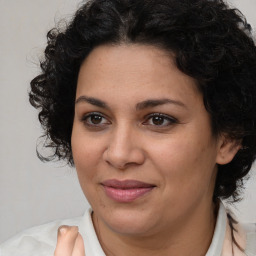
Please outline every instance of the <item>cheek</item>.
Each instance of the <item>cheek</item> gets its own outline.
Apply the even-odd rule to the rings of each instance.
[[[183,187],[190,188],[185,190],[189,192],[204,189],[212,182],[212,176],[215,164],[215,153],[214,149],[210,146],[208,142],[204,143],[201,143],[201,140],[197,138],[192,139],[185,136],[181,139],[174,139],[168,142],[159,144],[154,147],[154,152],[150,153],[154,158],[154,163],[156,167],[161,173],[169,189],[179,191]]]
[[[98,157],[95,144],[91,144],[90,146],[86,146],[83,142],[82,144],[80,139],[80,142],[75,142],[73,141],[72,145],[72,149],[74,161],[76,169],[79,182],[82,190],[90,205],[94,205],[93,204],[94,201],[92,199],[95,194],[95,184],[97,181],[97,172],[95,172],[96,164],[97,166]]]
[[[91,143],[91,142],[90,138],[86,138],[82,135],[77,135],[73,133],[72,138],[72,152],[75,165],[80,183],[83,188],[86,185],[83,183],[91,183],[90,181],[95,178],[95,174],[94,170],[97,166],[99,164],[99,160],[101,155],[101,149],[100,145],[96,142]]]
[[[207,201],[211,200],[215,182],[214,170],[214,163],[213,159],[209,157],[204,147],[195,147],[188,143],[177,143],[174,148],[170,145],[166,148],[164,153],[157,155],[159,156],[156,168],[160,171],[163,182],[162,190],[164,203],[170,207],[167,208],[172,210],[167,213],[179,216],[181,212],[188,212],[205,199]]]
[[[104,208],[105,208],[105,204],[100,197],[96,196],[99,192],[100,187],[96,185],[99,180],[99,174],[98,170],[100,169],[99,165],[101,164],[102,154],[102,144],[95,141],[91,142],[90,138],[87,139],[80,136],[78,140],[72,138],[72,149],[74,161],[79,181],[82,190],[90,205],[95,209],[97,208],[97,204]],[[96,206],[95,203],[95,198],[98,198]]]

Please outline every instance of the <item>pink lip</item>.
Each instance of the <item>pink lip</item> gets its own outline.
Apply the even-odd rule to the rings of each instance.
[[[147,193],[151,191],[156,186],[152,184],[145,183],[140,181],[132,180],[126,180],[122,181],[113,179],[111,180],[107,180],[102,183],[103,186],[105,191],[106,195],[115,201],[124,203],[133,201]]]

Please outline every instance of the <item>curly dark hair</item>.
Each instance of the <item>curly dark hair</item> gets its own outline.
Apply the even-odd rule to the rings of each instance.
[[[48,32],[47,36],[48,42],[45,52],[45,57],[41,64],[42,73],[31,81],[30,103],[36,108],[40,109],[39,119],[45,132],[46,141],[45,146],[54,149],[53,156],[46,158],[40,157],[45,160],[58,159],[65,159],[72,166],[73,162],[71,143],[71,136],[74,113],[74,107],[77,79],[81,63],[96,46],[107,44],[119,45],[136,43],[156,46],[174,54],[177,67],[184,73],[198,81],[198,86],[203,95],[205,107],[211,116],[213,135],[226,134],[230,139],[241,142],[242,146],[232,161],[225,165],[219,165],[213,199],[233,197],[233,200],[237,200],[243,184],[243,178],[247,175],[256,156],[256,48],[251,35],[251,28],[241,13],[236,9],[231,8],[221,0],[91,0],[81,6],[75,14],[73,19],[64,30],[55,28]]]

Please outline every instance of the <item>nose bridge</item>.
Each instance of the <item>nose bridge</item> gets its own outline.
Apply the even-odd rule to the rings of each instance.
[[[129,138],[132,138],[134,134],[133,135],[133,130],[129,124],[125,122],[116,126],[116,127],[113,131],[112,135],[112,139],[111,143],[113,147],[117,147],[118,149],[119,145],[121,149],[125,150],[127,145],[127,147],[128,147],[131,141],[129,141]]]
[[[105,153],[105,160],[113,166],[117,168],[122,169],[131,164],[142,164],[144,160],[144,156],[142,146],[139,142],[139,133],[137,129],[130,124],[124,122],[117,125],[112,131],[112,133],[109,139],[108,146]]]

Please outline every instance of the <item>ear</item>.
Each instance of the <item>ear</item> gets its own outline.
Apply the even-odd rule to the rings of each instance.
[[[241,142],[234,139],[228,138],[224,135],[221,135],[218,142],[218,151],[216,159],[216,163],[222,165],[227,164],[232,161],[232,160],[240,148],[242,147]]]

